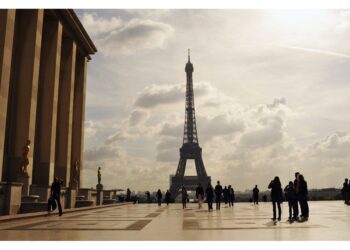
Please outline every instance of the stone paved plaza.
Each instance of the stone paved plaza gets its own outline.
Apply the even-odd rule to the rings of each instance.
[[[221,211],[214,211],[209,213],[206,209],[198,210],[196,204],[191,204],[183,211],[180,204],[172,204],[167,208],[165,204],[160,208],[155,204],[141,204],[120,206],[96,209],[67,214],[60,217],[53,215],[46,217],[0,223],[0,240],[7,240],[350,240],[350,207],[345,206],[340,200],[330,202],[310,202],[310,218],[308,222],[291,224],[286,221],[288,211],[287,204],[283,203],[283,219],[275,225],[271,220],[271,203],[262,203],[257,206],[247,203],[241,203],[235,204],[234,208],[222,207]]]

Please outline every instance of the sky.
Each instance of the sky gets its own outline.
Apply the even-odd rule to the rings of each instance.
[[[294,172],[298,171],[303,174],[310,188],[339,187],[349,174],[350,152],[350,70],[350,10],[344,10],[111,10],[89,10],[76,10],[82,23],[94,42],[98,50],[88,65],[85,128],[84,159],[82,174],[84,187],[94,187],[97,182],[97,167],[101,165],[102,183],[105,188],[129,188],[134,191],[169,189],[169,175],[175,174],[179,159],[179,149],[182,143],[185,109],[185,65],[187,61],[187,49],[191,48],[191,58],[194,68],[193,77],[198,136],[205,168],[213,181],[220,180],[223,185],[232,185],[236,191],[251,189],[257,184],[261,190],[266,190],[271,179],[279,175],[283,186],[294,179]],[[188,160],[186,175],[195,175],[194,161]]]

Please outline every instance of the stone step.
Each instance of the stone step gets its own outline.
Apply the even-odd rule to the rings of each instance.
[[[75,206],[76,208],[83,207],[87,207],[95,205],[95,201],[93,200],[76,200]]]
[[[109,204],[113,204],[116,203],[116,200],[114,199],[103,199],[103,205]]]
[[[22,202],[21,204],[20,213],[27,213],[36,212],[47,211],[47,202]]]

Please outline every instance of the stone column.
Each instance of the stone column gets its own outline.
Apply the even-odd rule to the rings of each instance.
[[[37,94],[39,73],[40,51],[42,36],[43,14],[44,10],[16,10],[15,34],[11,70],[10,92],[9,96],[10,100],[8,106],[8,113],[6,129],[5,150],[5,169],[4,173],[6,181],[18,181],[22,182],[21,166],[23,162],[23,148],[29,138],[31,142],[28,158],[29,162],[27,169],[28,176],[26,182],[31,183],[32,165],[32,159],[34,148],[34,143],[35,123],[37,103]],[[23,195],[28,195],[28,183],[23,186]]]
[[[81,187],[81,171],[83,163],[83,155],[84,133],[85,109],[86,80],[87,64],[87,58],[77,52],[76,65],[75,77],[74,98],[73,120],[72,135],[71,172],[71,179],[72,187]],[[74,169],[74,164],[77,159],[79,162],[79,167],[78,171]],[[78,185],[74,185],[76,180],[73,179],[77,179]]]
[[[4,151],[5,133],[7,113],[8,94],[10,79],[10,73],[12,57],[12,53],[14,32],[15,15],[16,11],[14,10],[5,10],[0,10],[0,182],[3,178],[2,174],[3,170],[3,161]]]
[[[33,184],[37,186],[35,191],[38,192],[38,188],[43,188],[42,192],[38,193],[41,197],[41,200],[46,200],[49,186],[53,180],[54,170],[56,133],[57,115],[58,88],[59,84],[60,61],[61,55],[62,33],[62,26],[59,20],[53,17],[44,16],[43,35],[41,50],[40,72],[39,79],[37,114],[35,141],[35,147],[33,167]]]
[[[70,176],[71,154],[72,130],[73,105],[74,89],[76,54],[76,45],[73,40],[67,38],[63,38],[62,41],[60,71],[59,84],[58,107],[57,119],[56,144],[54,175],[57,176],[63,180],[63,185],[66,186],[69,184]]]

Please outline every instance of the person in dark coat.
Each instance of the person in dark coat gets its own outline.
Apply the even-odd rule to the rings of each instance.
[[[289,221],[296,220],[297,220],[296,211],[297,201],[297,197],[293,182],[291,180],[288,185],[284,188],[286,200],[288,201],[289,213]]]
[[[309,216],[308,196],[308,192],[307,183],[304,178],[303,175],[299,175],[298,179],[299,187],[299,199],[301,207],[301,216],[303,221],[308,220]]]
[[[202,186],[201,187],[201,183],[199,183],[196,189],[196,197],[198,201],[198,208],[200,209],[202,208],[202,204],[204,199],[204,190]]]
[[[54,181],[51,186],[50,197],[48,204],[48,212],[52,211],[51,210],[52,203],[57,203],[57,204],[59,211],[59,216],[62,216],[63,212],[62,211],[62,207],[60,202],[61,190],[61,182],[57,176],[56,178],[55,176]]]
[[[214,190],[211,184],[212,183],[208,183],[208,185],[206,189],[206,197],[208,205],[208,211],[212,211],[213,209],[212,204],[213,206]]]
[[[233,206],[231,207],[233,207],[235,198],[234,190],[231,185],[228,186],[229,200],[229,207]]]
[[[295,207],[296,211],[295,209],[295,215],[297,219],[299,215],[299,207],[300,203],[299,198],[299,185],[298,178],[300,174],[301,173],[297,172],[295,174],[294,186],[297,196],[297,198]]]
[[[161,206],[162,198],[162,193],[160,189],[158,189],[156,196],[157,198],[158,206]]]
[[[168,189],[165,195],[165,199],[167,206],[168,206],[171,200],[171,195]]]
[[[224,203],[227,204],[228,202],[228,190],[226,185],[223,190],[223,195]]]
[[[129,188],[127,188],[127,194],[126,192],[127,197],[126,195],[126,200],[128,203],[131,199],[131,192]]]
[[[147,203],[151,203],[151,199],[150,192],[148,191],[145,192],[146,195]]]
[[[262,200],[263,198],[263,202],[267,202],[267,196],[268,195],[264,194]]]
[[[182,195],[182,199],[183,209],[187,208],[186,207],[188,196],[186,188],[183,186],[182,189],[181,193]]]
[[[343,184],[343,187],[341,191],[342,191],[342,194],[344,201],[345,204],[349,205],[350,193],[350,186],[347,178],[346,178]]]
[[[259,190],[257,185],[256,184],[253,190],[253,200],[254,204],[257,204],[258,206],[259,196]]]
[[[222,186],[220,185],[220,181],[217,181],[217,185],[215,187],[216,204],[216,210],[220,210],[221,200],[221,198],[223,190]]]
[[[273,220],[276,220],[276,204],[278,208],[278,219],[280,222],[281,218],[281,204],[280,206],[282,199],[282,189],[280,180],[278,176],[276,176],[270,183],[268,187],[270,190],[271,188],[271,198],[273,206]]]

